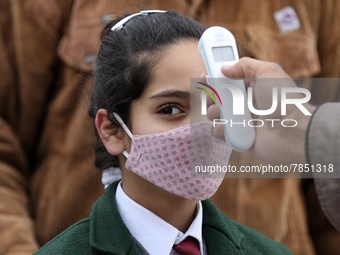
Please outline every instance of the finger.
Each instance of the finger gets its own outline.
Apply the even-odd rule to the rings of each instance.
[[[207,76],[206,72],[205,72],[201,74],[200,77],[200,81],[204,83],[206,83],[206,74]]]
[[[215,125],[217,126],[213,127],[212,131],[212,135],[216,138],[221,140],[225,140],[224,131],[223,125]]]
[[[218,106],[214,104],[213,104],[209,106],[207,110],[207,115],[209,119],[210,120],[219,119],[220,117],[220,112]]]
[[[207,115],[209,119],[209,120],[213,121],[216,119],[220,119],[220,114],[219,107],[216,105],[214,104],[210,106],[209,107],[207,110]],[[223,125],[215,125],[217,126],[213,127],[212,133],[214,137],[218,139],[225,140],[224,133]]]
[[[284,72],[281,66],[275,63],[262,61],[246,57],[239,60],[235,65],[229,66],[224,66],[220,69],[224,75],[230,78],[237,79],[243,79],[248,78],[252,79],[257,78],[285,78],[289,76]]]

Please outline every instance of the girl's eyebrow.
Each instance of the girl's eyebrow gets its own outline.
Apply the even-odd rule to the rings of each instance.
[[[178,90],[164,90],[166,91],[162,91],[148,98],[151,99],[158,99],[168,97],[174,97],[188,99],[190,98],[190,93],[186,91]]]

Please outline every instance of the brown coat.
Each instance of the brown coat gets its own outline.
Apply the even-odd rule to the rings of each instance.
[[[93,130],[87,114],[87,103],[85,95],[91,87],[83,80],[92,69],[99,43],[99,34],[107,19],[119,16],[126,11],[137,12],[142,5],[122,0],[74,0],[52,1],[40,0],[10,1],[3,0],[0,5],[0,171],[0,254],[29,254],[73,223],[87,216],[94,201],[102,194],[101,173],[93,167]],[[280,63],[290,75],[298,77],[321,76],[339,77],[340,46],[338,42],[339,26],[335,19],[340,12],[339,7],[334,5],[333,1],[317,0],[297,0],[265,1],[241,0],[230,1],[220,0],[161,0],[149,0],[146,8],[159,9],[176,9],[187,15],[198,18],[206,25],[222,25],[231,29],[250,56]],[[314,235],[320,228],[327,233],[312,241],[313,236],[309,234],[304,194],[301,189],[301,181],[297,179],[226,179],[213,200],[228,216],[265,234],[289,247],[296,254],[314,254],[314,249],[320,247],[329,251],[321,254],[334,254],[340,238],[320,214],[320,219],[311,231]],[[287,6],[294,6],[302,25],[300,30],[284,34],[280,32],[273,18],[273,12]],[[236,154],[231,157],[234,165],[255,163],[248,154]],[[322,94],[322,100],[335,100],[335,93],[313,88]],[[312,202],[316,200],[316,196],[308,196]]]

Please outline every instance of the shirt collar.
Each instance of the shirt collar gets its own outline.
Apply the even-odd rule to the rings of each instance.
[[[200,246],[201,254],[203,254],[202,231],[203,209],[200,200],[197,204],[197,211],[196,216],[188,230],[184,234],[168,223],[147,209],[143,207],[128,197],[123,190],[119,182],[116,193],[116,199],[118,210],[125,224],[136,240],[148,251],[150,255],[166,254],[170,254],[171,251],[174,244],[177,244],[184,240],[186,237],[191,236],[197,239]]]

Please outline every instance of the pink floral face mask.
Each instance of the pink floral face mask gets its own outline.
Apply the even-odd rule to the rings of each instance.
[[[197,172],[197,170],[207,169],[207,166],[227,166],[230,155],[232,150],[226,142],[215,138],[211,134],[212,122],[201,122],[170,130],[165,132],[147,135],[133,135],[118,115],[115,112],[114,115],[129,136],[132,140],[131,150],[128,154],[125,150],[123,154],[127,157],[126,168],[157,186],[173,194],[192,200],[204,200],[210,198],[217,190],[223,180],[224,174],[219,174],[217,178],[214,174]]]

